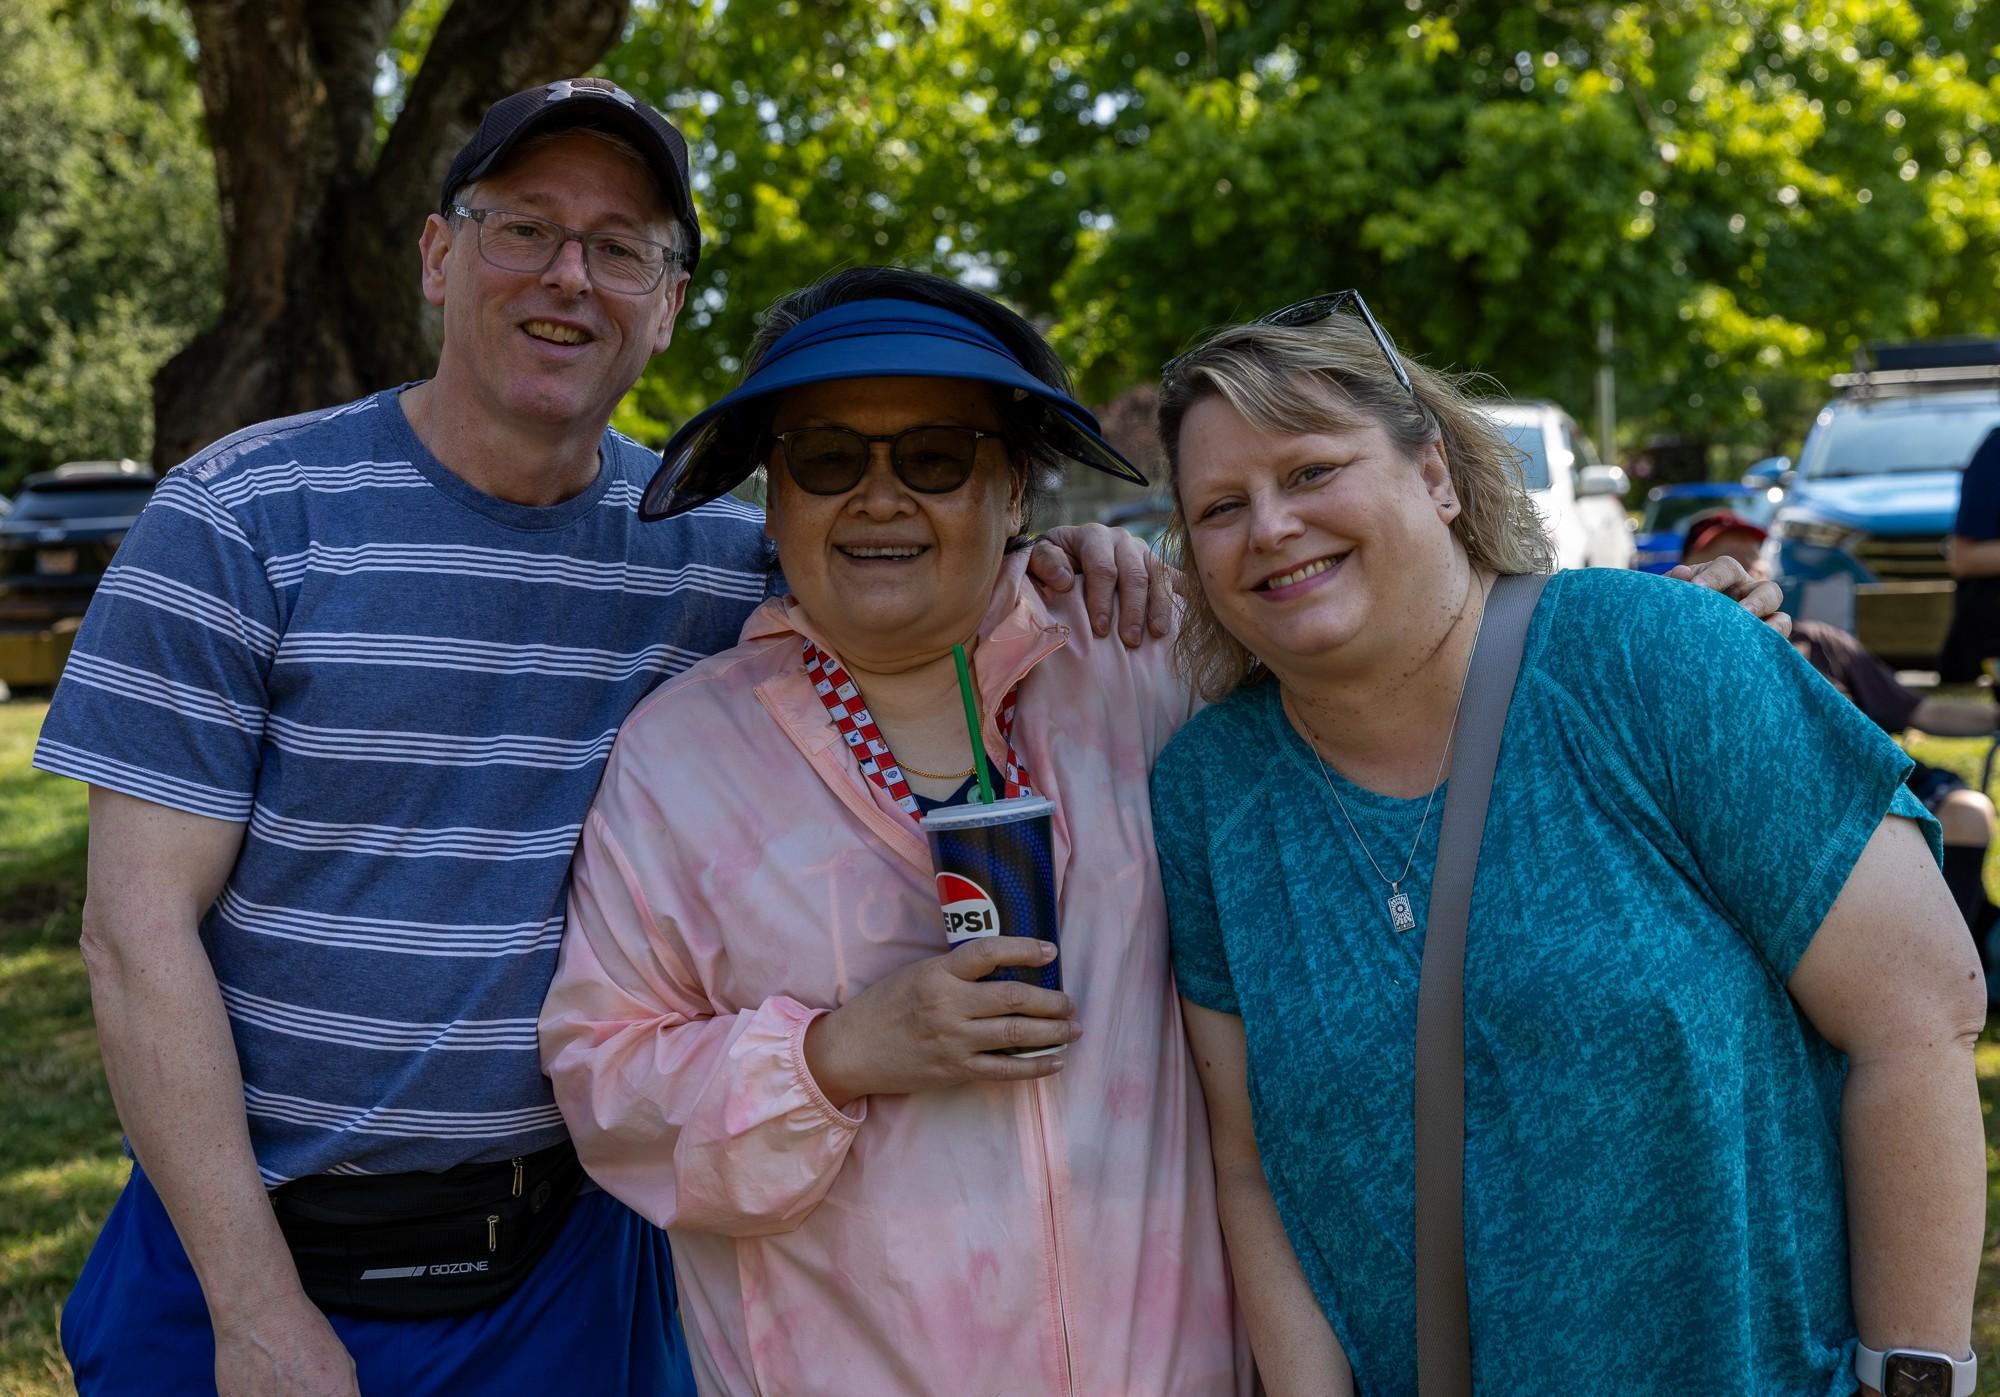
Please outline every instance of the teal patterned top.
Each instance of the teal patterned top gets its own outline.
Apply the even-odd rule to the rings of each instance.
[[[1652,574],[1587,569],[1553,577],[1536,609],[1505,729],[1474,893],[1466,962],[1466,1229],[1476,1385],[1487,1392],[1846,1394],[1855,1388],[1838,1121],[1845,1062],[1801,1017],[1783,986],[1885,813],[1920,821],[1937,852],[1937,826],[1901,785],[1908,758],[1776,635],[1726,599]],[[1155,770],[1152,795],[1181,994],[1244,1020],[1256,1134],[1276,1205],[1305,1274],[1353,1365],[1362,1397],[1414,1394],[1412,1090],[1417,983],[1442,799],[1430,817],[1408,883],[1419,930],[1394,932],[1387,897],[1266,681],[1198,715],[1169,745]],[[1342,783],[1349,813],[1378,860],[1401,867],[1424,805]]]

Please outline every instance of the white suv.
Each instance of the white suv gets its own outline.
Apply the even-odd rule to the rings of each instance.
[[[1525,483],[1546,524],[1561,568],[1598,566],[1630,569],[1636,559],[1631,526],[1621,500],[1629,485],[1621,468],[1600,464],[1590,442],[1571,417],[1558,406],[1545,402],[1487,402],[1479,405],[1521,455]]]

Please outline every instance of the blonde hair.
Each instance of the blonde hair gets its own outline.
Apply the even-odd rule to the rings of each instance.
[[[1448,526],[1474,565],[1505,575],[1554,571],[1553,549],[1523,483],[1519,455],[1465,391],[1474,377],[1429,369],[1406,357],[1401,360],[1414,391],[1406,392],[1368,328],[1353,316],[1335,315],[1295,328],[1254,323],[1220,329],[1166,368],[1158,405],[1158,426],[1175,494],[1169,537],[1182,562],[1178,585],[1187,606],[1176,642],[1175,661],[1195,691],[1212,703],[1269,672],[1216,618],[1192,561],[1188,526],[1180,496],[1179,430],[1188,411],[1204,398],[1220,397],[1252,424],[1270,432],[1292,434],[1343,432],[1379,425],[1398,448],[1414,459],[1434,442],[1439,443],[1460,507]]]

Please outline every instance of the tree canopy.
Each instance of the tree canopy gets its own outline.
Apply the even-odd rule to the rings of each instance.
[[[55,0],[11,0],[0,12],[0,237],[0,492],[30,472],[70,458],[146,457],[151,449],[152,375],[222,303],[213,164],[199,134],[200,108],[183,16],[167,8],[124,0],[63,4]]]
[[[783,292],[844,263],[897,261],[944,271],[994,290],[1042,322],[1098,401],[1144,381],[1197,331],[1321,291],[1356,285],[1404,349],[1588,412],[1600,322],[1612,326],[1625,444],[1659,431],[1711,438],[1747,455],[1794,447],[1832,372],[1865,340],[2000,329],[2000,183],[1989,141],[2000,112],[2000,9],[1969,0],[1689,0],[1481,6],[1458,0],[921,0],[639,0],[598,70],[668,111],[691,139],[706,246],[679,333],[620,411],[623,424],[650,438],[727,387],[757,312]],[[179,206],[169,235],[156,205],[187,198],[202,151],[187,122],[194,72],[183,14],[166,0],[124,0],[90,24],[55,0],[27,0],[24,24],[50,64],[140,63],[158,90],[112,96],[87,84],[0,83],[0,234],[28,258],[0,297],[0,428],[9,433],[40,382],[90,402],[98,355],[76,349],[95,326],[141,322],[186,336],[218,302],[213,210]],[[453,5],[380,1],[385,25],[374,82],[377,140],[421,87]],[[114,278],[61,294],[62,268],[100,267],[62,231],[70,209],[155,232]],[[152,184],[108,163],[94,130],[151,140]],[[62,121],[30,140],[8,116],[59,90]],[[381,252],[415,297],[414,226],[383,237]],[[116,346],[130,361],[159,351],[142,333]]]

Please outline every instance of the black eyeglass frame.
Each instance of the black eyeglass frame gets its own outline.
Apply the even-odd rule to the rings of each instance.
[[[462,204],[452,204],[448,210],[451,215],[471,220],[478,224],[477,243],[482,259],[501,270],[524,275],[541,275],[547,272],[571,240],[577,242],[581,248],[586,275],[593,287],[613,294],[646,295],[659,287],[672,267],[687,265],[686,254],[666,244],[634,235],[603,230],[589,231],[574,229],[538,214],[500,208],[472,208]],[[496,260],[486,245],[487,218],[502,215],[556,229],[561,235],[554,243],[547,259],[537,268],[513,267]],[[656,274],[647,286],[632,289],[600,282],[595,275],[591,259],[592,246],[606,241],[637,245],[658,250],[661,257]]]
[[[1413,385],[1391,340],[1367,307],[1365,300],[1357,289],[1349,288],[1307,298],[1257,317],[1253,324],[1290,328],[1322,322],[1351,306],[1374,339],[1401,387],[1414,400],[1416,396]],[[1194,350],[1172,358],[1162,369],[1162,379],[1168,377]]]
[[[896,433],[871,435],[838,426],[822,426],[799,428],[783,433],[769,433],[763,455],[768,456],[772,444],[782,450],[786,469],[794,483],[805,493],[826,497],[844,494],[856,488],[866,476],[875,443],[888,444],[891,470],[904,486],[918,493],[937,495],[949,494],[965,486],[976,468],[979,442],[990,438],[1005,440],[1006,433],[953,424],[917,424]],[[791,455],[791,440],[812,433],[831,433],[860,441],[863,445],[857,470],[847,483],[831,489],[815,489],[801,479]],[[929,486],[917,483],[906,471],[902,453],[902,442],[916,433],[945,432],[970,435],[972,448],[966,453],[964,474],[949,486]]]

